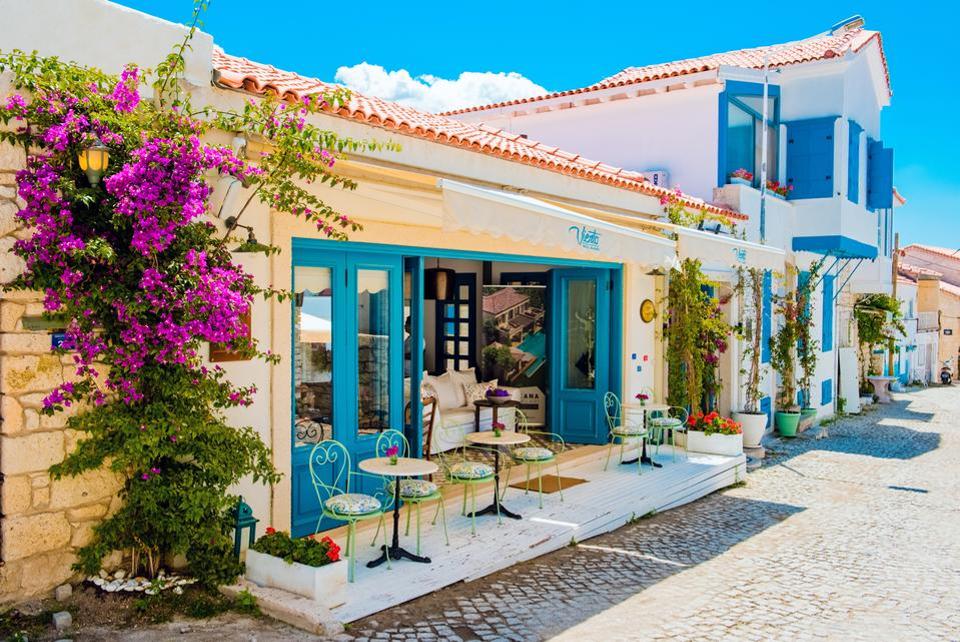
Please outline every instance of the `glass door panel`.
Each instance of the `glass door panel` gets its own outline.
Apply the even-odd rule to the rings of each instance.
[[[597,285],[595,280],[577,280],[571,279],[565,281],[567,306],[562,313],[566,315],[566,326],[568,330],[566,337],[566,361],[564,365],[566,376],[566,387],[573,389],[595,389],[595,374]]]
[[[333,343],[333,302],[332,269],[328,267],[296,267],[294,277],[296,295],[293,319],[294,329],[294,431],[295,447],[316,443],[325,439],[334,438]]]
[[[390,275],[387,270],[369,269],[357,269],[357,368],[358,378],[357,393],[358,429],[360,434],[378,434],[391,426],[390,406],[390,317]]]

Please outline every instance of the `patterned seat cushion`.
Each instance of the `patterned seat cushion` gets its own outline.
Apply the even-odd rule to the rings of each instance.
[[[644,430],[641,426],[627,425],[618,425],[612,429],[613,434],[621,436],[638,436],[644,434]]]
[[[682,422],[680,419],[673,417],[658,417],[650,419],[650,424],[655,427],[663,427],[670,428],[682,426]]]
[[[438,491],[438,486],[434,483],[427,480],[415,479],[402,479],[400,482],[400,497],[413,499],[427,497],[432,495]],[[389,482],[389,492],[394,493],[394,482]]]
[[[554,453],[550,449],[542,447],[523,447],[512,450],[512,453],[515,458],[524,461],[539,461],[554,458]]]
[[[331,512],[342,515],[362,515],[378,511],[381,507],[381,502],[377,499],[369,495],[354,493],[343,494],[332,497],[325,502],[325,507]]]
[[[485,463],[468,461],[463,461],[455,464],[450,468],[450,476],[456,479],[471,480],[482,479],[493,476],[494,472],[493,467]]]

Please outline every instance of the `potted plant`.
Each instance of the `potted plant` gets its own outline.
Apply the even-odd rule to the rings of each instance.
[[[318,540],[307,538],[292,539],[286,532],[267,527],[266,534],[259,538],[247,551],[245,577],[258,585],[281,589],[299,595],[310,598],[330,608],[344,602],[344,591],[347,584],[348,563],[340,558],[340,547],[330,538],[325,536]]]
[[[766,183],[767,190],[771,195],[784,200],[788,197],[789,193],[793,191],[793,185],[782,184],[778,181],[768,179]]]
[[[688,451],[730,456],[736,456],[742,454],[743,446],[743,437],[741,425],[732,419],[723,417],[715,411],[708,413],[698,412],[691,415],[687,421],[687,443],[686,447]]]
[[[743,445],[752,448],[759,447],[768,423],[768,415],[760,410],[762,395],[760,387],[761,381],[761,365],[762,335],[761,328],[763,309],[763,271],[757,268],[740,269],[740,276],[738,283],[741,305],[741,323],[737,331],[737,336],[743,347],[741,354],[741,374],[743,378],[745,401],[742,411],[733,413],[733,419],[741,425],[743,433]]]
[[[796,397],[796,348],[799,335],[800,316],[795,290],[789,288],[785,294],[774,294],[772,299],[774,309],[782,319],[779,330],[770,340],[771,366],[779,376],[779,382],[775,420],[776,427],[781,436],[792,437],[796,435],[800,417],[800,410]],[[785,280],[789,281],[789,273]]]
[[[816,372],[820,344],[812,335],[811,303],[813,296],[813,291],[817,283],[820,264],[815,262],[811,266],[804,281],[798,283],[797,291],[798,327],[797,358],[800,369],[800,395],[802,399],[801,418],[797,429],[804,430],[812,424],[818,413],[817,409],[811,405],[812,399],[811,393],[813,380]]]
[[[497,421],[492,423],[491,426],[494,436],[494,437],[498,438],[502,436],[502,434],[505,429],[505,424]]]
[[[753,181],[754,174],[743,168],[739,168],[729,175],[729,184],[738,184],[751,186]]]

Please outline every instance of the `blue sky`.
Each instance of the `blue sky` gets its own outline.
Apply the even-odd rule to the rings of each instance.
[[[488,1],[484,3],[416,2],[405,4],[369,2],[359,4],[310,0],[213,0],[203,26],[227,52],[327,80],[335,80],[338,68],[366,62],[392,71],[407,70],[411,80],[393,75],[419,91],[423,86],[414,79],[424,75],[457,80],[463,72],[516,72],[520,77],[492,78],[499,83],[534,83],[553,91],[588,85],[625,67],[660,62],[740,48],[795,40],[824,31],[835,21],[861,12],[869,29],[882,30],[893,82],[893,103],[883,114],[883,141],[895,149],[896,185],[909,202],[897,212],[902,244],[917,242],[959,248],[960,240],[960,86],[947,62],[957,60],[952,30],[960,24],[960,2],[854,2],[827,0],[773,4],[734,2],[593,3],[572,4]],[[190,0],[120,0],[123,4],[178,23],[188,20],[192,7]],[[492,77],[461,78],[460,86]]]

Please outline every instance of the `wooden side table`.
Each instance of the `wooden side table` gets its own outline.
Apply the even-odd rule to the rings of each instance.
[[[516,408],[520,406],[520,402],[512,399],[502,403],[495,403],[485,399],[473,401],[475,409],[475,431],[480,433],[480,416],[481,408],[492,408],[492,422],[498,422],[498,408]]]

